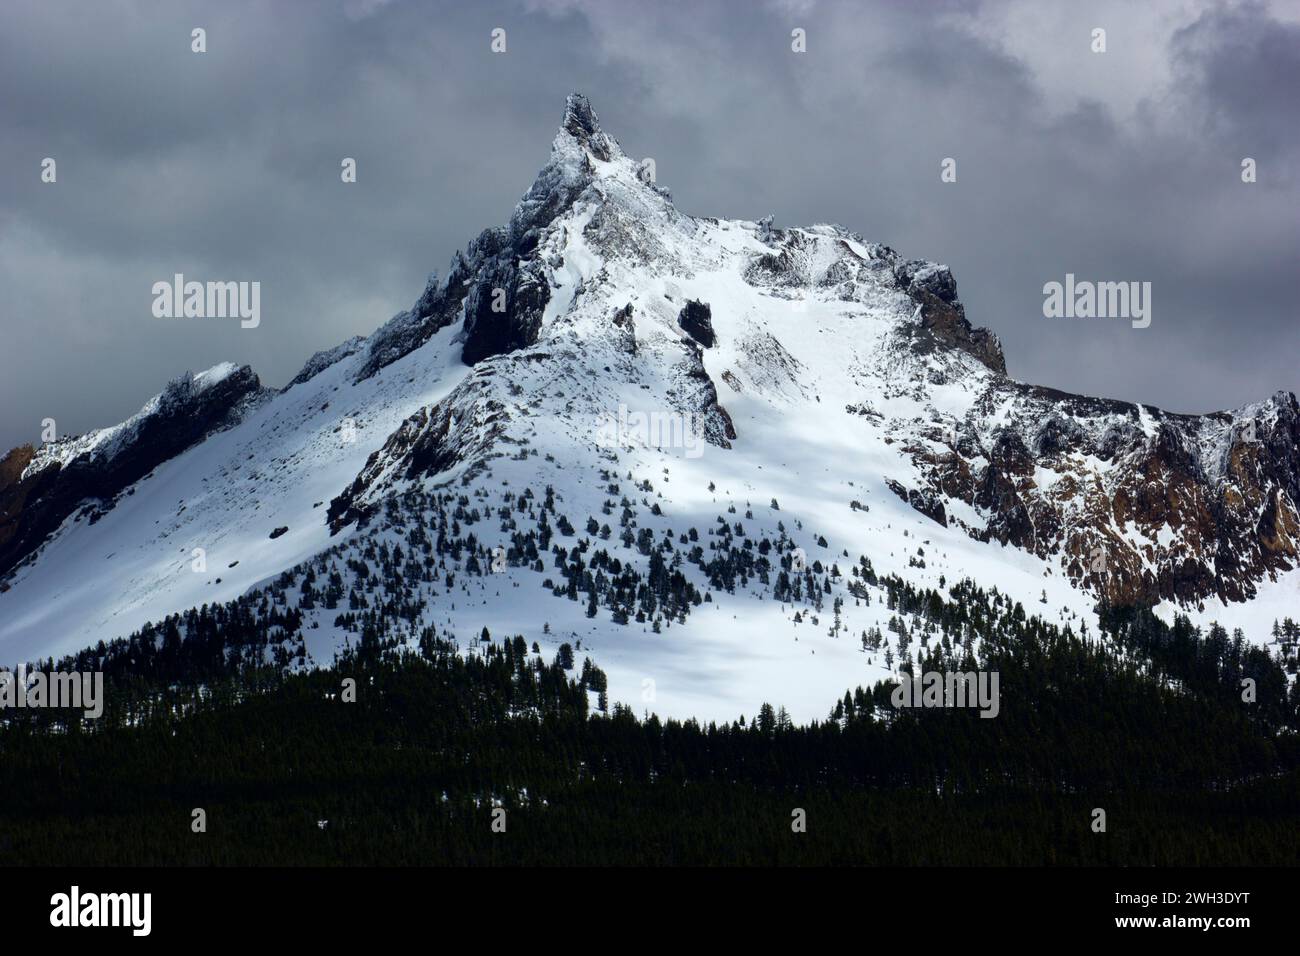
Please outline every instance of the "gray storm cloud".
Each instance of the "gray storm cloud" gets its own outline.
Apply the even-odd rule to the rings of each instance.
[[[1,446],[36,440],[44,417],[75,433],[123,419],[179,372],[228,360],[251,363],[268,384],[284,384],[313,351],[370,331],[417,296],[428,275],[485,226],[502,223],[545,159],[568,92],[582,89],[629,154],[654,157],[658,178],[685,213],[755,218],[772,213],[780,225],[837,222],[908,255],[950,264],[971,319],[1000,333],[1014,377],[1191,412],[1237,405],[1300,386],[1297,262],[1300,245],[1300,9],[1295,4],[1193,3],[1152,11],[1129,4],[954,3],[940,4],[530,2],[147,3],[45,1],[0,6],[0,159]],[[151,315],[151,286],[178,273],[201,280],[260,282],[262,319],[255,330],[224,321],[160,321]],[[1151,326],[1043,318],[1043,286],[1070,273],[1098,280],[1151,282]],[[357,183],[340,183],[342,157],[357,159]],[[56,158],[58,183],[41,183],[42,158]],[[207,53],[191,53],[190,30],[207,30]],[[1241,183],[1240,161],[1255,158],[1259,181]],[[940,182],[940,162],[957,159],[957,182]],[[507,53],[491,52],[490,31],[506,29]],[[790,30],[806,30],[807,53],[791,52]],[[1104,55],[1088,48],[1095,27],[1108,31]]]

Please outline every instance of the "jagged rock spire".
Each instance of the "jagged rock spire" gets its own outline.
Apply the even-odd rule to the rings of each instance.
[[[592,181],[594,174],[593,161],[610,162],[624,158],[617,142],[603,131],[585,95],[574,92],[567,97],[564,118],[553,142],[550,159],[515,209],[509,227],[510,242],[518,247],[517,251],[529,251],[537,231],[568,209],[576,198]]]
[[[559,136],[566,134],[591,153],[598,159],[608,162],[619,152],[617,145],[600,127],[599,121],[586,96],[575,91],[567,96],[565,113]]]

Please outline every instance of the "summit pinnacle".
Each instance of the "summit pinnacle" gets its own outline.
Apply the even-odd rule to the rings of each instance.
[[[562,125],[562,131],[569,134],[581,145],[588,149],[596,158],[606,162],[610,161],[615,151],[614,145],[610,139],[603,131],[589,101],[583,94],[575,92],[567,96],[565,113]]]

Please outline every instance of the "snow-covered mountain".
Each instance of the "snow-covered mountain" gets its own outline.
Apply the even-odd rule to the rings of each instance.
[[[893,664],[875,638],[895,614],[875,584],[889,574],[937,590],[967,578],[1077,629],[1094,618],[1098,598],[1184,610],[1265,640],[1272,622],[1300,606],[1300,406],[1284,392],[1246,409],[1196,416],[1059,392],[1011,380],[998,338],[968,323],[951,273],[829,224],[799,228],[686,216],[600,126],[585,97],[572,95],[547,163],[504,227],[485,230],[413,304],[369,336],[317,355],[282,392],[261,387],[252,371],[227,365],[178,380],[127,423],[77,438],[11,452],[0,463],[0,660],[53,656],[125,634],[185,609],[253,594],[303,611],[304,625],[285,644],[319,660],[362,631],[344,612],[380,608],[387,634],[416,640],[425,626],[474,642],[483,629],[551,646],[575,642],[608,672],[610,697],[680,716],[727,719],[778,699],[798,718],[820,717],[846,687],[883,678]],[[328,607],[310,597],[319,578],[336,592]]]

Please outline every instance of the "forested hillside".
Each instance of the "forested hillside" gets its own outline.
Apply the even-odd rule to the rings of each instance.
[[[264,651],[300,622],[253,599],[198,611],[57,663],[60,670],[105,670],[105,715],[94,723],[56,711],[9,711],[0,738],[0,852],[6,862],[56,864],[416,863],[1289,864],[1300,855],[1300,757],[1296,698],[1279,663],[1257,647],[1134,611],[1106,611],[1106,633],[1085,639],[963,582],[942,595],[890,581],[890,602],[936,627],[917,667],[998,671],[1002,701],[996,720],[956,708],[897,710],[890,702],[891,685],[849,688],[820,721],[796,727],[776,700],[726,724],[668,721],[606,701],[601,668],[565,643],[550,662],[520,636],[475,635],[470,650],[427,629],[415,647],[370,629],[329,668],[266,664]],[[960,627],[975,631],[974,651],[953,648],[946,635]],[[1255,702],[1243,702],[1242,678],[1255,681]],[[194,810],[202,808],[207,829],[194,833]],[[1096,809],[1105,810],[1105,832],[1095,831]]]

